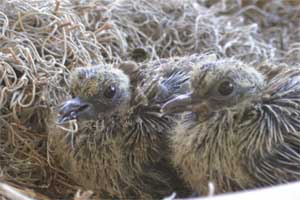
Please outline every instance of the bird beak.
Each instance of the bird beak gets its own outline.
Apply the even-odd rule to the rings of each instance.
[[[209,113],[209,108],[206,102],[201,100],[200,98],[194,98],[196,97],[192,94],[194,93],[187,93],[189,94],[180,95],[170,100],[163,105],[161,111],[165,113],[175,113],[189,111],[204,113]]]
[[[59,113],[58,124],[61,124],[74,119],[93,119],[96,115],[92,105],[84,100],[78,97],[71,99],[64,102],[59,106]]]

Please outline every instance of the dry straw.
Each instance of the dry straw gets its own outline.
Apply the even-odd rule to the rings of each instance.
[[[91,18],[83,16],[92,11],[96,13],[102,10],[95,4],[73,4],[67,1],[22,1],[15,0],[3,2],[0,6],[0,121],[0,173],[1,180],[14,183],[26,187],[43,191],[50,195],[54,195],[58,198],[60,193],[64,196],[69,193],[73,193],[76,189],[64,176],[64,172],[54,168],[50,165],[52,158],[47,155],[47,120],[49,116],[51,106],[55,105],[66,96],[68,83],[67,78],[69,70],[76,66],[87,65],[94,63],[103,63],[107,60],[117,60],[118,56],[112,55],[110,48],[113,44],[114,37],[103,18],[101,25],[101,15],[97,20],[101,30],[89,31],[85,23],[89,23]]]
[[[272,45],[265,43],[261,36],[259,28],[256,23],[245,23],[242,17],[223,15],[219,15],[220,8],[209,9],[200,5],[196,1],[190,0],[174,0],[170,3],[169,1],[149,0],[124,0],[120,1],[116,1],[110,5],[107,15],[114,27],[118,27],[118,29],[112,29],[118,34],[122,34],[126,40],[122,41],[122,47],[127,47],[129,53],[132,48],[137,47],[143,47],[154,57],[165,57],[178,56],[193,53],[214,52],[221,56],[234,57],[250,62],[258,62],[267,58],[273,58],[275,49]]]
[[[112,63],[134,58],[137,47],[148,51],[149,59],[177,56],[195,53],[203,53],[212,52],[223,57],[236,57],[247,62],[256,63],[267,59],[276,62],[285,62],[291,65],[299,63],[300,42],[299,38],[300,20],[299,2],[274,1],[267,4],[241,0],[231,1],[226,0],[220,1],[173,0],[169,1],[151,0],[109,0],[105,1],[87,0],[48,0],[2,0],[0,6],[0,181],[8,182],[25,190],[29,188],[40,192],[49,197],[73,197],[79,187],[67,178],[63,169],[58,169],[53,166],[53,160],[47,151],[47,122],[51,108],[65,98],[68,92],[68,74],[73,67],[89,65],[97,63]]]
[[[292,65],[299,65],[300,59],[300,0],[272,0],[274,1],[259,0],[198,0],[201,4],[210,7],[210,9],[215,10],[217,15],[230,16],[234,18],[243,17],[244,20],[244,24],[257,24],[259,29],[258,31],[265,43],[269,44],[273,47],[274,53],[273,57],[267,57],[274,62],[283,62]]]

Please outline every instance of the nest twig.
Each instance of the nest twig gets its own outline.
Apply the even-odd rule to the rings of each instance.
[[[52,0],[48,1],[40,0],[5,0],[0,5],[0,173],[1,181],[20,188],[28,188],[52,198],[66,197],[73,198],[75,193],[80,187],[70,180],[62,169],[55,168],[52,164],[54,159],[48,154],[47,139],[47,121],[49,117],[51,108],[60,102],[68,95],[68,73],[75,67],[103,63],[112,63],[134,58],[139,56],[143,49],[148,53],[150,60],[166,57],[179,56],[195,53],[206,53],[211,52],[223,57],[235,57],[246,62],[259,63],[264,60],[269,60],[273,62],[283,62],[289,65],[299,65],[300,60],[300,2],[296,0],[280,0],[265,4],[264,1],[248,1],[186,0],[182,1],[172,0],[167,2],[156,0],[108,0],[104,1],[90,0]],[[90,199],[90,193],[78,194],[75,199]],[[136,51],[138,55],[132,56]]]

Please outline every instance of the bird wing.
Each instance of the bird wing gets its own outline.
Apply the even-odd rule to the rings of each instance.
[[[157,94],[154,100],[158,103],[164,103],[172,98],[177,95],[187,93],[189,90],[189,85],[188,81],[189,79],[187,72],[181,69],[177,68],[176,68],[165,74],[164,74],[158,84],[158,88]]]
[[[252,141],[256,141],[253,149],[248,148],[249,156],[249,173],[254,175],[260,183],[269,184],[280,183],[297,180],[300,180],[300,69],[288,69],[274,77],[268,84],[266,90],[263,92],[262,103],[256,107],[258,115],[256,128],[255,133]]]
[[[197,54],[195,54],[188,56],[179,58],[178,56],[168,60],[168,62],[162,62],[160,66],[156,70],[160,77],[158,84],[157,90],[157,94],[155,98],[155,102],[160,104],[165,102],[173,98],[174,96],[187,93],[190,91],[190,87],[189,78],[194,66],[196,66],[212,58],[209,56],[201,55]]]
[[[254,175],[258,182],[263,184],[272,185],[278,183],[290,182],[293,181],[300,180],[300,137],[295,135],[290,135],[284,138],[284,143],[275,145],[273,146],[272,151],[264,153],[260,153],[254,154],[251,160],[250,169],[250,173]]]

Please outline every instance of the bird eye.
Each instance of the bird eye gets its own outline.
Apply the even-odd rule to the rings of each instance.
[[[220,84],[219,85],[217,91],[218,89],[219,94],[221,94],[223,96],[227,96],[231,94],[232,94],[232,93],[234,90],[234,85],[231,81],[225,80],[227,81],[224,81]]]
[[[104,92],[104,95],[105,97],[110,99],[113,98],[116,92],[116,87],[112,85],[107,88],[106,89]]]

